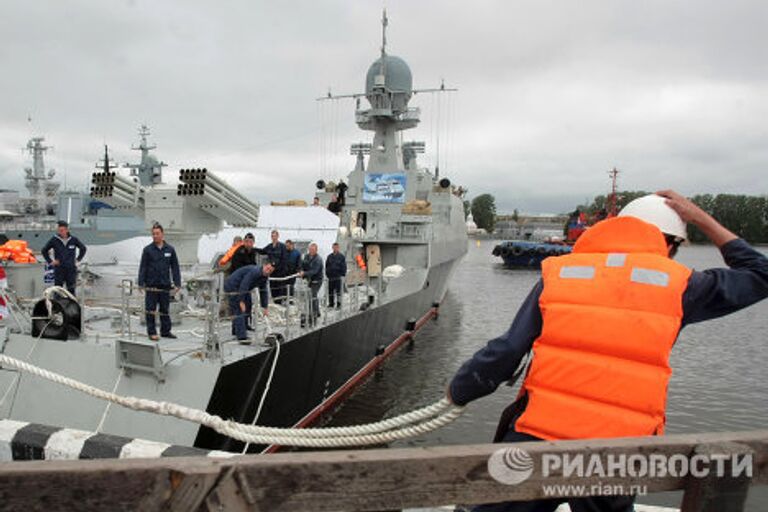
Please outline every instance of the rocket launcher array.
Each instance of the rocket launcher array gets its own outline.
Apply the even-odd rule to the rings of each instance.
[[[96,172],[92,174],[90,191],[93,198],[102,200],[106,203],[117,208],[140,208],[139,204],[142,194],[142,190],[139,184],[131,180],[118,175],[114,172],[108,171],[103,172]]]
[[[258,224],[259,206],[240,193],[234,188],[208,170],[204,169],[180,169],[179,178],[180,183],[177,188],[177,195],[187,198],[198,207],[210,214],[234,226],[254,226]]]

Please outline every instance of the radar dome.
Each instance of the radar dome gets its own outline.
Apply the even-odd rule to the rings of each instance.
[[[410,98],[412,91],[412,76],[411,71],[407,63],[401,58],[395,56],[385,55],[385,81],[384,85],[391,91],[405,93]],[[370,67],[367,73],[366,80],[366,95],[369,97],[375,84],[376,76],[380,74],[381,66],[381,58],[378,58]]]

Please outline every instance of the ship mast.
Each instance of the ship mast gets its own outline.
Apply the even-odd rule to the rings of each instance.
[[[614,166],[608,173],[609,177],[610,177],[612,182],[612,186],[611,193],[608,198],[608,215],[612,217],[617,215],[617,179],[619,174],[619,170]]]
[[[46,172],[44,160],[44,153],[53,147],[43,145],[44,137],[33,137],[28,142],[24,149],[32,156],[32,168],[25,168],[25,184],[34,205],[31,209],[42,211],[49,209],[53,202],[59,187],[58,183],[54,181],[55,172],[52,168]]]
[[[139,164],[126,164],[124,167],[131,169],[131,175],[139,178],[139,181],[142,186],[150,186],[158,184],[162,182],[162,167],[168,166],[166,163],[158,161],[154,156],[150,154],[150,151],[156,149],[157,145],[151,145],[147,142],[150,131],[146,125],[141,125],[138,132],[140,138],[140,142],[138,146],[132,146],[131,149],[141,151],[141,159]]]

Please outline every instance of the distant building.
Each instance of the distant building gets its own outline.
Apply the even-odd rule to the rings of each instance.
[[[502,239],[512,239],[541,241],[555,237],[563,237],[564,226],[567,221],[567,216],[556,214],[543,214],[535,215],[519,214],[517,215],[498,215],[496,218],[496,224],[494,232],[494,237]]]

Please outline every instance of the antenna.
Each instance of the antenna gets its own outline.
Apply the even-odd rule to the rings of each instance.
[[[612,181],[612,190],[608,200],[609,207],[608,214],[611,216],[617,216],[617,178],[620,172],[615,166],[608,172],[608,174]]]
[[[104,157],[102,161],[96,164],[96,168],[101,170],[106,173],[109,173],[111,169],[115,168],[116,166],[115,164],[111,164],[108,151],[108,146],[106,143],[104,146]]]
[[[388,20],[385,7],[383,10],[382,23],[382,44],[381,48],[380,69],[380,75],[384,76],[386,71],[385,61],[386,53],[386,31],[388,24]]]

